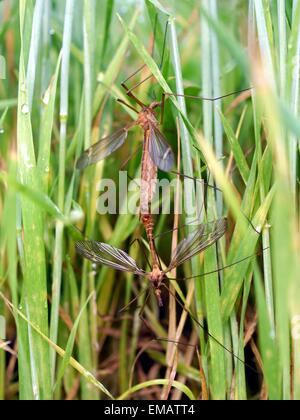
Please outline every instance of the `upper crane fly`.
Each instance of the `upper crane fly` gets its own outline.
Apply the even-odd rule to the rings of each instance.
[[[147,149],[154,165],[163,171],[168,172],[173,168],[175,159],[172,150],[164,136],[159,129],[159,123],[154,112],[156,108],[160,107],[164,108],[164,99],[161,102],[155,101],[148,106],[142,103],[127,87],[123,82],[122,86],[127,90],[127,94],[136,101],[141,108],[140,112],[131,105],[121,99],[116,100],[128,107],[138,114],[137,120],[124,127],[112,134],[101,139],[85,151],[81,155],[76,164],[77,169],[82,169],[103,159],[108,156],[123,145],[131,128],[135,126],[140,126],[144,132],[144,151],[147,143]]]

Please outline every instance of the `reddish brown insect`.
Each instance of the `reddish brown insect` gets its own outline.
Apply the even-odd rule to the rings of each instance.
[[[150,250],[153,264],[151,272],[147,272],[139,268],[135,260],[124,251],[107,244],[95,241],[80,241],[76,243],[77,252],[84,257],[97,264],[102,264],[121,271],[129,272],[148,279],[152,285],[159,304],[162,307],[161,290],[161,286],[167,275],[171,270],[187,261],[213,244],[224,235],[226,228],[226,219],[223,218],[211,223],[203,224],[199,225],[197,229],[186,238],[181,241],[176,248],[172,259],[166,270],[162,270],[160,266],[155,248],[150,245]]]

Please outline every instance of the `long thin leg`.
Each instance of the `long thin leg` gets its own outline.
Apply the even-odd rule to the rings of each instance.
[[[154,56],[155,44],[157,25],[158,18],[158,14],[157,12],[155,16],[154,29],[154,34],[152,42],[151,51],[151,55],[153,59]],[[128,77],[121,83],[125,83],[128,81],[141,71],[146,67],[146,64],[144,64],[142,65]],[[133,89],[134,88],[130,89],[133,90]]]
[[[126,167],[129,161],[130,160],[136,155],[141,148],[142,146],[142,144],[140,144],[128,157],[122,164],[120,168],[121,171]]]
[[[142,244],[140,239],[139,238],[135,238],[130,244],[131,247],[136,241],[140,247],[141,250],[143,254],[150,269],[151,271],[151,267],[152,268],[149,260],[145,252],[145,250],[143,244]]]
[[[164,117],[165,103],[165,94],[163,91],[162,95],[161,106],[161,111],[160,122],[162,126],[163,124]]]
[[[250,87],[237,91],[233,92],[214,98],[205,97],[192,95],[181,94],[165,92],[165,96],[168,97],[172,96],[179,97],[183,97],[193,99],[197,99],[209,101],[213,102],[215,101],[229,97],[233,95],[239,94],[247,91],[251,91],[253,88],[254,87]]]
[[[172,174],[185,178],[196,181],[196,182],[200,182],[204,185],[208,187],[212,188],[216,191],[222,192],[222,190],[215,186],[208,183],[201,179],[196,179],[198,178],[191,177],[187,175],[173,170],[174,171],[170,171]]]
[[[123,100],[119,98],[117,98],[116,101],[126,106],[138,114],[139,114],[139,111],[137,110],[132,106]]]
[[[140,84],[144,82],[145,80],[139,83],[129,89],[126,84],[127,82],[128,81],[146,67],[146,64],[144,64],[133,73],[125,80],[121,83],[121,86],[126,90],[126,94],[133,99],[143,108],[145,105],[134,95],[133,95],[132,91],[137,88]],[[155,46],[155,41],[157,25],[158,14],[157,13],[155,17],[154,30],[154,34],[152,46],[151,51],[151,55],[153,58]],[[149,77],[146,79],[147,81]]]
[[[121,83],[125,83],[135,76],[137,74],[146,67],[146,64],[144,64],[141,66],[135,71],[127,78]]]
[[[128,95],[134,90],[144,83],[148,80],[152,78],[154,76],[151,74],[145,78],[141,81],[137,83],[126,92]]]
[[[169,22],[169,20],[167,20],[166,23],[164,35],[163,45],[161,61],[159,67],[160,71],[162,69],[163,65],[165,50],[167,37]]]
[[[139,87],[141,85],[145,82],[153,77],[153,75],[151,74],[139,82],[129,89],[125,83],[129,80],[134,76],[139,73],[142,69],[146,67],[146,64],[144,64],[124,81],[120,85],[126,90],[126,94],[136,101],[139,105],[143,107],[145,105],[135,97],[132,93],[132,91]],[[163,65],[165,51],[167,36],[169,21],[167,20],[164,34],[163,47],[162,52],[161,61],[159,65],[159,69],[161,70]],[[151,55],[153,59],[155,47],[155,43],[157,24],[157,17],[158,15],[156,13],[155,24],[153,46]]]
[[[166,45],[167,36],[169,21],[167,20],[164,34],[163,47],[162,52],[161,61],[158,67],[159,67],[160,71],[162,69],[164,58],[165,49]],[[141,81],[139,82],[130,89],[129,92],[131,92],[138,87],[148,80],[152,78],[154,76],[151,74],[145,78]],[[153,58],[154,53],[154,49],[153,47],[152,58]],[[145,66],[145,65],[141,67],[144,68]],[[155,46],[155,41],[154,44]],[[137,73],[136,71],[135,74]],[[126,82],[128,79],[125,81]]]
[[[127,95],[132,98],[135,102],[141,106],[141,108],[144,108],[146,105],[137,98],[130,90],[125,84],[124,81],[122,84],[121,82],[121,86],[126,90],[126,95]]]
[[[180,307],[189,314],[193,321],[201,328],[202,328],[209,337],[218,344],[227,352],[232,355],[235,359],[239,361],[245,366],[256,373],[260,373],[255,369],[254,369],[239,357],[236,355],[229,349],[225,346],[217,339],[211,334],[209,332],[196,318],[191,312],[190,310],[183,305],[177,297],[163,282],[161,286],[165,287],[168,291],[176,300]]]
[[[171,173],[178,176],[192,180],[197,182],[201,182],[205,187],[208,187],[213,189],[217,192],[218,192],[222,193],[223,191],[217,187],[208,183],[201,179],[194,178],[182,173],[172,170]],[[241,212],[243,215],[245,217],[252,228],[257,234],[258,234],[262,233],[256,229],[251,220],[245,213],[241,211]],[[198,150],[196,146],[193,146]],[[168,233],[169,233],[169,231],[165,232]],[[191,224],[193,223],[192,221]]]
[[[145,309],[147,303],[150,296],[151,290],[149,290],[151,286],[148,287],[149,292],[146,296],[145,300],[138,314],[138,315],[140,319],[144,324],[153,336],[153,339],[156,339],[156,337],[154,334],[150,324],[148,322],[143,316],[143,313]]]
[[[169,280],[180,281],[185,281],[198,278],[204,277],[210,275],[215,274],[233,266],[234,266],[249,259],[253,258],[257,256],[262,255],[263,252],[269,249],[270,249],[270,247],[266,247],[260,252],[254,254],[250,256],[244,258],[240,260],[236,261],[231,264],[228,264],[228,265],[212,271],[200,274],[195,276],[183,278],[168,278]]]
[[[137,182],[132,178],[134,177],[131,177],[128,173],[127,171],[127,175],[128,179],[129,179],[134,182],[137,186],[138,187],[140,187]]]
[[[155,239],[159,238],[166,235],[175,232],[173,231],[178,231],[192,225],[197,223],[198,221],[199,223],[199,219],[197,218],[185,224],[183,224],[175,228],[173,228],[155,235],[154,238]]]
[[[145,293],[149,290],[149,285],[147,288],[143,290],[139,293],[126,305],[117,312],[121,313],[125,311],[137,300]]]
[[[161,107],[161,124],[163,123],[164,115],[165,101],[168,97],[172,96],[179,97],[183,97],[187,98],[192,99],[204,100],[212,102],[229,97],[236,94],[240,94],[253,89],[254,88],[250,87],[244,89],[226,94],[215,98],[211,98],[199,96],[182,94],[163,92],[162,96]],[[129,90],[128,87],[123,83],[121,84],[124,89],[126,90],[126,94],[131,97],[141,106],[145,106],[142,102],[137,99],[131,92],[153,76],[151,74],[141,81],[139,82],[131,88]]]

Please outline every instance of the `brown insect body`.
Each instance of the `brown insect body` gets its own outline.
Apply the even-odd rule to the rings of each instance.
[[[160,269],[158,265],[157,266],[153,266],[152,271],[149,273],[148,278],[152,285],[154,289],[154,292],[158,302],[159,306],[161,307],[163,306],[163,302],[161,296],[161,284],[165,277],[165,273]]]
[[[148,277],[153,286],[155,294],[157,298],[159,306],[163,306],[160,286],[164,277],[164,273],[159,267],[159,263],[155,246],[153,233],[154,225],[154,221],[151,212],[151,205],[155,190],[157,178],[157,167],[153,162],[149,153],[149,143],[150,131],[152,126],[158,127],[158,123],[153,112],[154,108],[161,104],[154,102],[148,107],[143,109],[140,114],[137,123],[141,126],[144,131],[143,151],[141,169],[141,182],[142,184],[140,200],[140,216],[146,232],[149,244],[152,263],[152,270]]]

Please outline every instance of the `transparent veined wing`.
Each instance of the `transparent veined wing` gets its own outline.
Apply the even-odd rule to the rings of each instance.
[[[149,141],[149,152],[152,160],[157,167],[163,171],[168,172],[173,168],[175,159],[174,160],[174,155],[172,150],[167,141],[161,132],[153,124],[150,128]]]
[[[227,226],[227,222],[226,218],[223,218],[206,224],[202,224],[193,232],[186,238],[181,241],[176,248],[169,266],[165,272],[169,272],[176,267],[182,264],[194,256],[203,251],[214,243],[225,234]]]
[[[136,123],[133,123],[104,138],[101,139],[86,150],[83,153],[78,160],[76,164],[77,169],[83,169],[90,165],[95,163],[103,159],[112,153],[124,144],[128,134],[128,130]]]
[[[82,256],[97,264],[102,264],[107,266],[121,271],[130,272],[139,275],[143,275],[146,273],[138,267],[134,259],[131,257],[124,251],[107,244],[95,241],[76,241],[76,251]]]

